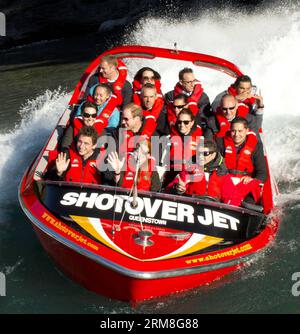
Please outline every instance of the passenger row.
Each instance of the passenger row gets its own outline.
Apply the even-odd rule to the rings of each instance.
[[[253,94],[251,79],[247,76],[241,76],[225,91],[218,95],[211,106],[208,97],[191,69],[185,68],[179,72],[179,80],[172,91],[162,96],[160,77],[159,73],[148,67],[140,69],[134,77],[133,90],[127,79],[127,69],[124,63],[113,56],[105,56],[101,59],[98,71],[89,80],[85,94],[85,99],[74,113],[74,117],[60,143],[60,150],[49,158],[49,167],[45,177],[56,180],[116,185],[130,189],[134,181],[135,168],[139,166],[137,185],[139,189],[189,195],[207,195],[228,204],[239,205],[245,198],[253,203],[260,203],[262,186],[267,178],[267,171],[262,144],[259,137],[259,130],[262,125],[263,107],[263,98],[259,95]],[[109,143],[112,138],[115,144],[112,149]],[[158,145],[153,145],[154,138],[158,138]]]

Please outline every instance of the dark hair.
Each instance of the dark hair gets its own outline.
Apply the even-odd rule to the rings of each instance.
[[[235,117],[231,122],[231,126],[232,128],[233,124],[239,123],[244,125],[244,127],[248,129],[249,128],[249,124],[247,120],[248,119],[246,119],[242,117]]]
[[[241,82],[250,82],[251,86],[252,84],[252,82],[250,77],[246,75],[242,75],[238,77],[237,78],[233,85],[235,89],[236,88],[237,88]]]
[[[149,67],[145,67],[141,68],[136,74],[135,73],[134,80],[136,80],[140,82],[142,81],[143,73],[143,72],[148,71],[149,71],[153,72],[154,76],[154,79],[157,80],[161,80],[161,78],[160,74],[156,71]]]
[[[204,139],[204,147],[207,148],[208,148],[209,152],[216,152],[218,151],[216,142],[214,140],[210,139]]]
[[[193,73],[193,70],[190,68],[185,67],[185,68],[182,69],[179,73],[179,80],[183,80],[183,78],[184,74],[189,73]]]
[[[77,138],[79,139],[80,135],[92,138],[92,142],[94,146],[97,142],[99,136],[97,130],[92,126],[84,126],[79,130]]]
[[[98,111],[97,106],[97,105],[92,102],[88,101],[86,101],[83,105],[81,114],[82,113],[83,113],[85,108],[92,108],[96,110],[96,112]]]
[[[188,108],[183,108],[179,113],[177,116],[177,120],[178,119],[180,115],[189,115],[191,119],[191,121],[194,121],[195,119],[195,117],[191,110]]]
[[[175,100],[179,100],[180,99],[184,100],[184,103],[187,104],[188,102],[188,97],[184,94],[179,94],[173,98],[173,102],[175,102]]]

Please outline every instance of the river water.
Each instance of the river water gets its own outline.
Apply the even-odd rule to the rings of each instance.
[[[300,298],[292,295],[292,274],[300,271],[300,113],[299,105],[300,49],[300,10],[289,7],[272,8],[247,15],[231,10],[195,15],[194,20],[145,19],[124,37],[123,43],[130,43],[171,48],[176,41],[179,49],[210,54],[221,57],[233,62],[245,73],[251,76],[263,93],[265,105],[264,128],[266,145],[273,174],[278,183],[281,194],[276,201],[282,210],[282,222],[275,242],[243,269],[219,281],[191,291],[141,303],[134,306],[127,303],[111,300],[88,291],[71,281],[58,271],[39,243],[28,221],[20,209],[17,196],[17,187],[28,164],[45,142],[71,96],[74,86],[88,64],[96,55],[97,48],[92,40],[83,47],[74,48],[74,43],[80,46],[81,40],[74,40],[72,45],[64,45],[65,41],[44,42],[14,49],[0,56],[8,60],[5,65],[0,65],[0,269],[6,279],[6,296],[0,296],[0,313],[79,313],[84,314],[155,313],[162,314],[185,313],[191,314],[208,313],[300,313]],[[221,74],[197,68],[196,73],[211,99],[231,83],[232,79]],[[163,92],[171,89],[183,64],[168,65],[162,61],[150,65],[161,73],[163,80]],[[130,77],[142,65],[142,61],[128,62]],[[58,50],[67,48],[71,53],[62,52],[56,57]],[[34,58],[34,63],[28,61]]]

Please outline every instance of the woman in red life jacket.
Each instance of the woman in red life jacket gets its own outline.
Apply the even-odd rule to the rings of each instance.
[[[111,152],[108,156],[107,162],[108,162],[114,172],[115,181],[118,186],[131,189],[134,184],[134,179],[136,171],[136,168],[138,168],[137,180],[137,188],[140,190],[145,190],[158,191],[161,187],[160,183],[159,176],[155,168],[155,160],[150,154],[150,142],[144,141],[139,143],[138,142],[136,149],[132,152],[128,152],[126,157],[120,160],[117,152]]]
[[[160,74],[156,71],[149,67],[143,67],[135,74],[133,84],[132,83],[133,89],[133,102],[134,100],[134,103],[141,93],[142,88],[146,83],[150,83],[154,85],[156,89],[158,97],[162,97],[161,86],[161,78]]]
[[[179,112],[177,120],[175,125],[171,127],[170,144],[166,147],[166,151],[163,153],[162,164],[166,167],[168,171],[165,176],[164,185],[167,185],[174,178],[177,173],[185,168],[185,165],[190,163],[192,158],[196,154],[196,150],[202,137],[202,130],[200,126],[196,124],[194,116],[190,109],[184,108]]]
[[[194,116],[196,117],[198,110],[197,105],[188,102],[188,99],[186,95],[182,94],[178,94],[175,98],[174,96],[174,101],[169,103],[167,106],[167,116],[168,124],[170,128],[176,124],[178,114],[183,108],[187,108],[191,110]]]
[[[179,173],[177,175],[174,179],[166,188],[166,192],[189,195],[189,196],[196,195],[205,195],[213,197],[219,200],[223,200],[223,193],[229,193],[225,189],[229,183],[230,178],[222,156],[217,150],[217,144],[212,140],[204,140],[204,144],[203,147],[199,147],[200,156],[202,159],[192,164]],[[194,160],[197,160],[194,155]]]
[[[229,172],[232,177],[232,181],[234,185],[234,191],[230,191],[227,195],[227,204],[240,205],[242,201],[247,195],[251,195],[255,203],[259,203],[261,192],[261,185],[267,180],[267,172],[266,163],[264,155],[262,143],[257,138],[255,134],[249,130],[248,123],[246,119],[237,116],[231,123],[231,128],[224,138],[218,142],[221,153],[224,153],[225,162]]]
[[[96,162],[98,154],[96,147],[98,136],[97,132],[94,127],[90,126],[85,126],[81,128],[78,134],[78,139],[76,145],[75,144],[66,152],[59,153],[55,161],[55,165],[56,175],[58,179],[63,179],[70,182],[90,183],[101,184],[101,179],[100,174],[96,167]]]
[[[99,135],[101,134],[102,130],[101,131],[102,126],[101,122],[97,118],[97,107],[94,103],[90,102],[86,102],[82,108],[82,112],[81,116],[75,117],[63,136],[62,141],[60,145],[60,151],[65,152],[70,148],[73,142],[77,140],[79,131],[82,127],[87,126],[92,126],[95,128]]]

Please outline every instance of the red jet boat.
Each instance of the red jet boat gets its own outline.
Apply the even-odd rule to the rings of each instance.
[[[242,74],[235,65],[223,59],[208,55],[184,51],[142,46],[120,46],[107,51],[99,56],[90,64],[77,85],[70,101],[46,144],[38,154],[25,173],[19,187],[19,201],[24,212],[30,221],[41,243],[46,251],[65,274],[88,289],[111,298],[127,301],[140,301],[189,289],[210,283],[239,268],[270,244],[275,237],[280,223],[280,214],[274,203],[274,199],[278,192],[270,173],[264,186],[261,207],[255,206],[236,207],[217,202],[208,197],[189,197],[142,191],[138,191],[137,206],[130,205],[132,199],[128,189],[108,186],[44,180],[41,176],[48,168],[49,152],[57,148],[58,142],[68,125],[75,106],[80,103],[88,81],[98,68],[100,59],[107,54],[114,55],[120,59],[135,58],[150,60],[164,58],[170,61],[184,61],[189,65],[204,67],[219,71],[234,78]]]

